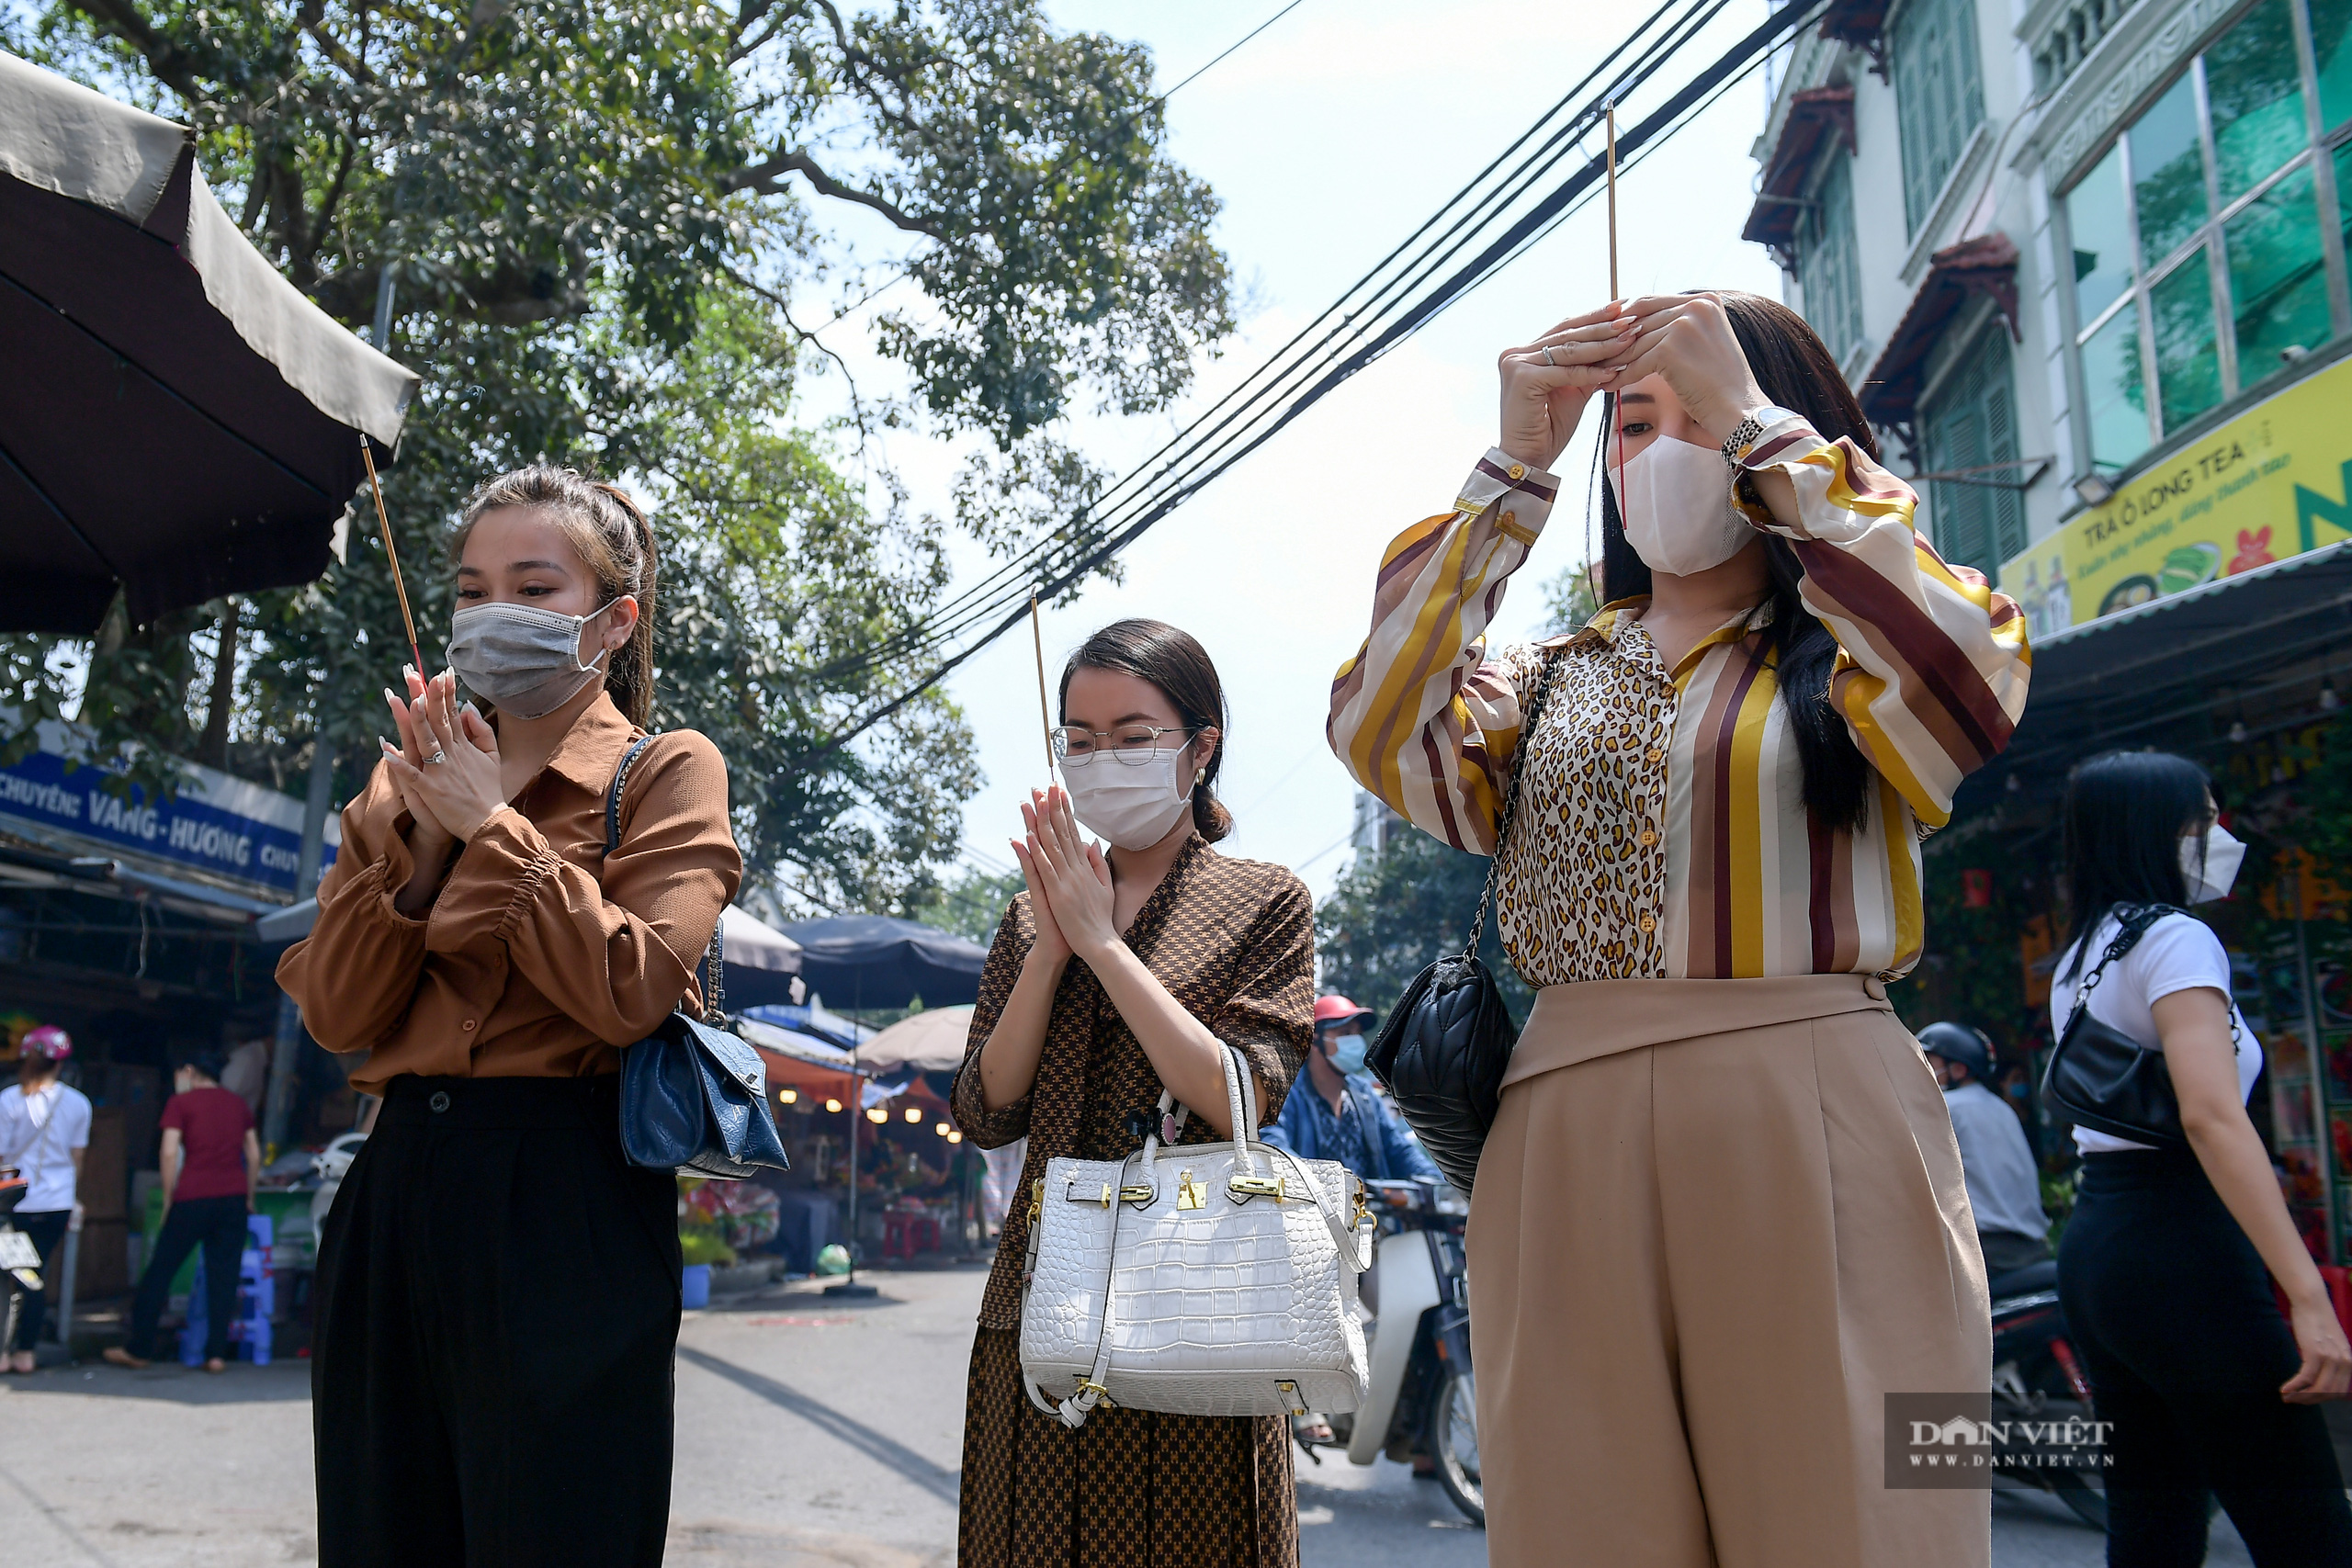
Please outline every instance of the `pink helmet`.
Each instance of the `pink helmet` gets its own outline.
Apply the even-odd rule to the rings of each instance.
[[[51,1025],[44,1025],[28,1032],[21,1042],[21,1055],[37,1055],[51,1061],[66,1059],[72,1054],[72,1044],[69,1035],[61,1028]]]

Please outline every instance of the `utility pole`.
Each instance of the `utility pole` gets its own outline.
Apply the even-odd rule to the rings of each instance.
[[[323,730],[323,712],[320,730],[314,739],[295,891],[302,897],[314,897],[322,855],[324,826],[330,810],[334,769],[334,751]],[[290,1113],[294,1066],[302,1035],[300,1010],[290,996],[281,995],[265,1111],[264,1140],[274,1155],[286,1142]]]

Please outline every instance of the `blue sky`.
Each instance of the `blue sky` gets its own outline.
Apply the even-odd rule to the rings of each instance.
[[[1493,441],[1496,355],[1560,318],[1607,298],[1605,225],[1596,204],[1324,402],[1129,549],[1124,585],[1098,584],[1044,619],[1048,672],[1093,627],[1129,614],[1170,620],[1198,636],[1216,660],[1234,712],[1223,794],[1238,820],[1228,852],[1294,865],[1320,897],[1344,864],[1354,789],[1321,734],[1331,673],[1364,636],[1373,575],[1384,543],[1408,523],[1446,507],[1464,472]],[[1160,417],[1081,420],[1070,435],[1098,462],[1122,472],[1329,302],[1564,93],[1640,13],[1513,0],[1308,0],[1168,101],[1171,153],[1212,184],[1226,205],[1217,231],[1250,310],[1184,406]],[[1779,275],[1760,249],[1739,242],[1756,173],[1747,152],[1765,114],[1761,76],[1741,83],[1626,179],[1621,193],[1621,263],[1628,293],[1724,286],[1778,294]],[[975,727],[989,783],[967,810],[966,842],[978,863],[1002,869],[1023,793],[1043,781],[1034,657],[1026,637],[1003,639],[955,674],[951,689]],[[1056,0],[1056,22],[1143,41],[1155,51],[1161,81],[1178,82],[1280,8],[1281,0],[1187,0],[1182,6],[1116,0]],[[1540,582],[1583,558],[1586,453],[1561,465],[1577,477],[1534,558],[1512,585],[1494,640],[1521,636],[1541,618]],[[885,454],[920,506],[942,510],[961,452],[896,432]],[[1679,81],[1764,17],[1762,0],[1740,0],[1671,70]],[[888,373],[861,351],[854,316],[826,341],[882,385]]]

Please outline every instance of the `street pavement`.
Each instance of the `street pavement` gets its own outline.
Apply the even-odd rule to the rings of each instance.
[[[983,1271],[978,1268],[872,1274],[879,1299],[847,1303],[797,1283],[688,1314],[678,1354],[679,1431],[669,1563],[674,1568],[929,1568],[952,1562],[964,1374]],[[211,1376],[165,1364],[135,1373],[96,1364],[0,1380],[0,1542],[6,1562],[66,1568],[238,1568],[314,1562],[307,1361],[292,1360]],[[1300,1461],[1299,1498],[1304,1568],[1480,1568],[1486,1538],[1455,1512],[1437,1487],[1386,1461],[1361,1470],[1328,1453],[1321,1467]],[[1992,1506],[1996,1568],[2094,1568],[2104,1562],[2103,1541],[2042,1497],[1997,1495]],[[2211,1563],[2250,1562],[2226,1521],[2218,1523]]]

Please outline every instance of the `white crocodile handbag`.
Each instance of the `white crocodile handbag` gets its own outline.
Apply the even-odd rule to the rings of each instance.
[[[1304,1160],[1256,1139],[1256,1086],[1237,1051],[1227,1048],[1224,1064],[1234,1142],[1163,1146],[1159,1136],[1173,1103],[1164,1093],[1158,1123],[1138,1152],[1123,1162],[1055,1157],[1030,1192],[1029,1252],[1018,1351],[1029,1396],[1037,1408],[1076,1428],[1098,1403],[1171,1414],[1225,1416],[1353,1411],[1368,1385],[1367,1352],[1356,1306],[1358,1276],[1370,1261],[1373,1225],[1361,1180],[1336,1161]]]

